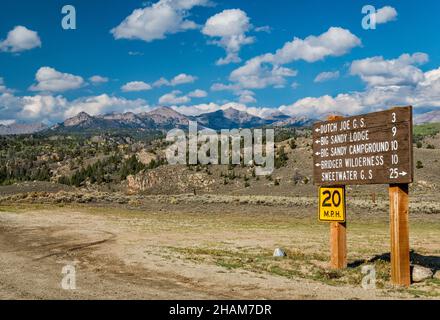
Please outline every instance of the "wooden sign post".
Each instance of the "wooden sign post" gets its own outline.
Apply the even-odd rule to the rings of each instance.
[[[413,182],[412,108],[413,107],[400,107],[385,111],[350,117],[331,116],[324,122],[316,123],[313,128],[314,183],[320,186],[332,187],[337,186],[375,184],[385,184],[390,185],[390,211],[392,283],[407,286],[410,282],[408,217],[409,209],[408,185]],[[328,219],[323,221],[331,221],[331,267],[338,269],[345,268],[347,264],[346,243],[346,222],[344,217],[344,222]]]
[[[335,221],[330,223],[330,267],[333,269],[345,269],[347,266],[347,228],[346,221],[340,222]],[[340,116],[328,116],[327,121],[341,120],[344,118]],[[344,187],[344,202],[345,200],[345,184]]]
[[[410,276],[409,230],[409,205],[408,184],[397,184],[389,186],[390,206],[390,221],[391,243],[391,279],[393,284],[404,286],[409,286],[411,281]]]
[[[331,256],[330,265],[332,269],[343,269],[347,267],[347,251],[346,228],[346,222],[340,223],[342,222],[330,222],[330,240]]]

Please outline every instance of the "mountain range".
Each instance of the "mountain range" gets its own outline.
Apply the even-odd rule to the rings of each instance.
[[[413,121],[415,125],[416,124],[437,123],[440,123],[440,111],[436,110],[434,111],[433,111],[425,113],[415,116]]]
[[[41,123],[21,124],[17,123],[13,123],[13,124],[6,125],[0,124],[0,136],[3,135],[9,135],[28,134],[42,131],[48,128],[45,124]]]
[[[189,121],[196,121],[201,127],[210,128],[216,130],[224,129],[247,128],[253,128],[265,126],[280,126],[299,127],[310,126],[314,121],[305,117],[290,117],[277,111],[265,118],[260,117],[241,111],[231,108],[216,111],[195,116],[187,116],[180,113],[169,107],[160,107],[152,111],[135,114],[131,112],[123,113],[114,113],[103,115],[92,116],[84,112],[82,112],[73,117],[46,130],[45,132],[54,134],[61,133],[90,132],[98,132],[122,130],[128,130],[140,132],[163,130],[169,130],[175,128],[187,129]]]
[[[0,125],[0,135],[8,135],[27,134],[41,132],[48,134],[79,133],[89,132],[90,133],[96,133],[112,131],[115,132],[136,132],[140,133],[145,132],[169,130],[175,128],[179,128],[183,129],[187,128],[189,121],[196,121],[199,126],[216,130],[224,129],[247,128],[254,128],[266,126],[279,127],[307,127],[312,125],[316,120],[304,116],[298,117],[291,117],[277,110],[265,117],[260,117],[232,108],[206,113],[196,116],[187,116],[180,113],[169,107],[160,107],[149,112],[135,113],[131,112],[121,113],[114,113],[92,116],[85,112],[81,112],[75,116],[51,127],[49,127],[42,123]],[[414,117],[414,123],[418,124],[440,122],[440,111],[432,111]]]

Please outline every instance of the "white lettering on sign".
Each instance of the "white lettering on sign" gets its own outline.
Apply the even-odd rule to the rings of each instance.
[[[369,140],[368,133],[369,131],[367,130],[365,130],[363,131],[351,133],[349,135],[350,139],[349,140],[350,142],[367,141]]]
[[[348,180],[352,181],[358,179],[357,171],[349,170],[345,171],[327,172],[322,172],[322,181],[327,182],[336,182]]]
[[[382,155],[380,156],[362,157],[345,159],[345,165],[347,168],[368,167],[379,166],[383,166],[384,162],[384,156]]]
[[[347,141],[347,134],[337,134],[339,135],[331,136],[330,138],[331,144],[337,144],[346,143]]]
[[[343,156],[347,154],[347,146],[342,146],[338,147],[332,147],[330,153],[332,157],[337,156]]]
[[[338,127],[337,123],[328,123],[330,124],[321,125],[320,129],[317,131],[321,134],[325,134],[334,132],[338,131]]]
[[[334,160],[323,160],[320,165],[322,169],[335,169],[340,168],[343,166],[343,162],[342,159],[336,159]]]
[[[382,141],[384,142],[377,142],[364,144],[352,145],[349,147],[349,151],[350,155],[359,154],[377,153],[382,152],[388,152],[390,149],[390,142],[386,141]]]

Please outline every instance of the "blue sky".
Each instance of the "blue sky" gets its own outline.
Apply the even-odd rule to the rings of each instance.
[[[437,0],[411,1],[309,1],[291,0],[259,1],[217,0],[105,1],[98,0],[44,1],[4,0],[0,5],[0,123],[44,121],[50,123],[60,121],[80,111],[96,114],[118,111],[148,111],[160,105],[168,105],[186,114],[195,114],[230,107],[264,116],[277,109],[290,115],[318,116],[331,112],[352,114],[382,109],[398,104],[413,104],[419,114],[440,107],[440,40],[438,35],[440,4]],[[61,8],[67,4],[73,5],[76,12],[76,30],[63,30]],[[366,5],[374,5],[378,24],[374,30],[363,28],[361,10]]]

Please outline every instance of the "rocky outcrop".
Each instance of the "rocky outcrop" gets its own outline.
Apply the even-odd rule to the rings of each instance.
[[[151,152],[149,152],[145,150],[142,150],[136,154],[137,156],[138,161],[145,165],[149,165],[150,164],[152,160],[157,160],[158,158],[159,157],[155,154]]]
[[[93,117],[91,116],[85,112],[80,112],[75,116],[64,121],[64,123],[63,123],[65,127],[69,127],[81,125],[86,125],[92,122]]]
[[[127,191],[132,194],[141,193],[174,193],[178,192],[183,193],[198,191],[211,191],[216,183],[216,180],[205,172],[197,172],[188,170],[185,166],[173,166],[171,167],[161,167],[151,170],[143,171],[136,175],[131,175],[127,177]]]

